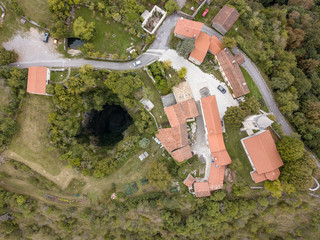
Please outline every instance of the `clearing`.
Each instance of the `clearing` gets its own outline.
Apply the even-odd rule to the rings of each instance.
[[[99,51],[102,55],[102,53],[124,55],[128,56],[130,54],[126,50],[132,43],[136,50],[142,49],[143,44],[143,40],[125,31],[125,26],[112,20],[106,20],[99,11],[92,11],[86,7],[80,7],[76,12],[76,18],[80,16],[86,21],[95,23],[95,37],[91,42],[94,46],[94,51]]]

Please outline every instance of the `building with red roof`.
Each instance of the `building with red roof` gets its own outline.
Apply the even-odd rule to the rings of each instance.
[[[28,69],[28,73],[27,92],[30,93],[35,94],[46,95],[46,84],[47,86],[49,79],[50,81],[50,71],[48,68],[44,67],[40,67],[34,66],[36,67],[29,67]]]
[[[189,174],[186,179],[185,179],[183,183],[185,184],[183,185],[185,185],[189,188],[191,188],[192,187],[194,182],[195,182],[195,178],[190,174]]]
[[[238,19],[239,15],[238,11],[234,8],[230,6],[226,5],[218,12],[218,13],[214,18],[212,22],[212,27],[213,27],[217,30],[224,35],[225,34],[226,34],[236,21]]]
[[[200,114],[199,113],[194,99],[193,98],[186,101],[178,103],[164,109],[167,115],[171,128],[160,129],[156,136],[162,144],[171,155],[176,161],[181,162],[192,157],[192,154],[188,139],[187,123],[186,125],[187,120],[192,119]]]
[[[205,197],[210,196],[210,191],[208,182],[195,182],[194,185],[194,192],[196,197]]]
[[[204,24],[203,23],[190,20],[186,19],[181,17],[181,18],[178,19],[174,32],[175,36],[181,38],[190,38],[197,39],[201,31]]]
[[[265,130],[257,133],[251,136],[241,139],[241,142],[246,152],[253,169],[254,170],[250,173],[252,178],[255,183],[258,183],[263,181],[268,180],[272,181],[278,179],[280,172],[279,168],[284,165],[283,164],[282,160],[277,150],[275,143],[269,130]]]
[[[245,95],[249,93],[250,91],[248,87],[242,72],[239,65],[238,61],[242,62],[242,60],[241,56],[235,57],[233,55],[228,48],[225,48],[217,54],[215,55],[219,65],[219,69],[227,85],[231,88],[233,93],[232,94],[234,98],[237,98]]]

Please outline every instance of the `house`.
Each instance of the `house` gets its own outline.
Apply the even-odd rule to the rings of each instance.
[[[195,182],[195,179],[190,173],[186,179],[185,179],[183,183],[185,184],[183,185],[185,185],[189,188],[191,188],[194,182]]]
[[[173,87],[173,93],[177,103],[180,103],[189,100],[193,98],[192,92],[189,85],[186,81],[179,83],[178,85]]]
[[[188,121],[199,115],[199,114],[194,98],[188,100],[171,106],[166,108],[165,109],[171,128],[159,129],[159,132],[156,136],[160,141],[165,148],[171,155],[176,161],[181,162],[192,157],[192,154],[188,139],[187,122]]]
[[[194,185],[194,192],[196,197],[205,197],[210,196],[210,191],[209,187],[208,182],[195,182]]]
[[[234,8],[230,6],[226,5],[218,12],[218,13],[214,18],[212,22],[212,27],[214,28],[224,35],[225,34],[226,34],[236,21],[238,19],[239,15],[238,11]]]
[[[40,67],[34,66],[36,67],[29,67],[28,69],[28,73],[27,92],[30,93],[35,94],[46,95],[46,86],[48,83],[50,79],[50,71],[48,68],[44,67]]]
[[[222,42],[215,36],[211,36],[206,33],[201,31],[204,24],[199,22],[194,21],[182,18],[179,18],[176,25],[174,32],[175,36],[183,39],[187,38],[191,38],[195,39],[195,47],[191,53],[190,52],[189,60],[195,64],[200,65],[203,61],[208,51],[213,54],[216,54],[222,50]]]
[[[280,172],[279,168],[284,165],[283,164],[282,160],[277,150],[275,143],[269,130],[265,130],[257,133],[251,136],[241,139],[241,142],[250,162],[253,169],[250,173],[252,178],[255,183],[258,183],[263,181],[268,180],[272,181],[278,179]]]
[[[237,98],[245,95],[249,93],[250,91],[248,87],[242,72],[236,58],[233,55],[228,48],[225,48],[217,54],[216,55],[216,59],[218,60],[219,68],[220,71],[226,83],[232,90],[232,94],[234,98]],[[240,59],[238,56],[238,60],[240,61]]]
[[[178,20],[175,27],[174,34],[175,36],[183,39],[186,38],[190,38],[197,39],[200,34],[202,28],[204,24],[202,23],[186,19],[181,17]]]

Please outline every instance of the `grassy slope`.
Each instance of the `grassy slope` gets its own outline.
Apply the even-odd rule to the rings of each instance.
[[[128,55],[130,53],[126,53],[126,49],[131,46],[131,42],[133,42],[135,47],[142,44],[142,40],[135,36],[129,34],[128,32],[124,31],[124,26],[111,20],[110,24],[106,24],[106,20],[97,10],[94,15],[92,11],[85,7],[82,7],[76,11],[76,17],[82,16],[87,22],[94,22],[95,24],[96,34],[94,39],[92,42],[95,48],[95,51],[99,51],[101,53],[105,53],[112,54],[116,53],[120,55],[124,54]],[[111,36],[114,34],[116,35],[115,37]]]
[[[14,152],[28,160],[39,164],[49,172],[54,175],[60,174],[62,164],[59,159],[59,151],[50,145],[48,137],[48,115],[51,111],[53,107],[50,97],[46,96],[31,95],[31,94],[25,97],[20,113],[17,120],[20,128],[9,146],[9,150]]]
[[[52,23],[52,16],[49,10],[49,7],[48,0],[17,0],[18,4],[23,8],[24,13],[27,18],[36,22],[40,24],[43,23],[49,26],[50,23]]]
[[[261,109],[266,112],[269,112],[265,102],[258,88],[254,82],[252,78],[249,74],[245,69],[241,67],[241,70],[243,74],[247,84],[250,90],[250,93],[246,96],[251,97],[249,96],[254,96],[258,99],[261,104]]]

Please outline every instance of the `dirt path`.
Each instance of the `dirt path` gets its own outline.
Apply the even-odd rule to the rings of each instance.
[[[55,176],[46,171],[43,167],[36,163],[28,161],[19,155],[14,152],[10,151],[7,151],[3,154],[10,158],[23,163],[27,165],[29,167],[34,171],[42,175],[48,179],[56,184],[63,190],[67,187],[73,178],[75,178],[75,174],[73,169],[71,169],[63,168],[63,169],[59,174]]]

